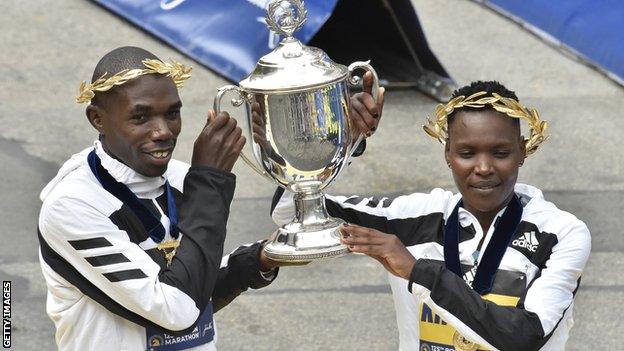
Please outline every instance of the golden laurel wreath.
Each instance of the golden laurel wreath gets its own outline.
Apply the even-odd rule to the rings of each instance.
[[[190,73],[192,69],[176,61],[165,62],[155,59],[145,59],[142,62],[146,69],[139,69],[123,70],[108,78],[104,78],[108,73],[103,74],[100,78],[91,83],[82,82],[80,86],[80,92],[76,99],[76,103],[89,103],[94,96],[96,91],[104,92],[138,77],[147,74],[163,74],[171,78],[179,89],[183,86],[184,81],[191,77]]]
[[[462,95],[452,99],[446,105],[440,104],[436,107],[435,113],[436,117],[433,121],[427,117],[427,124],[423,126],[424,131],[430,136],[436,139],[444,145],[448,138],[448,116],[457,109],[465,107],[474,108],[481,108],[490,106],[497,111],[505,114],[509,117],[523,119],[528,122],[530,136],[524,140],[526,148],[526,152],[527,156],[532,154],[537,150],[541,143],[548,139],[547,128],[548,130],[548,122],[540,119],[538,111],[534,108],[529,109],[522,105],[517,101],[511,98],[503,97],[495,93],[490,96],[482,97],[487,92],[479,92],[466,97]]]

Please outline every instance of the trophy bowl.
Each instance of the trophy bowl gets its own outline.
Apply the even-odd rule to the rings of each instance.
[[[320,49],[304,45],[292,35],[305,22],[305,9],[301,0],[277,0],[269,4],[266,21],[270,28],[285,37],[276,49],[259,60],[253,72],[237,85],[230,85],[220,88],[215,98],[214,108],[217,113],[221,110],[221,101],[227,92],[238,94],[231,102],[233,106],[246,105],[252,151],[257,164],[242,152],[242,159],[258,173],[289,191],[294,192],[295,216],[291,222],[279,228],[273,240],[265,246],[266,255],[275,261],[296,262],[306,262],[318,259],[339,256],[348,253],[348,249],[340,243],[339,228],[345,221],[328,216],[323,191],[338,175],[363,137],[355,135],[349,117],[349,85],[357,85],[361,79],[354,72],[358,70],[367,70],[373,72],[373,98],[377,99],[378,79],[374,69],[366,62],[354,62],[348,68],[334,62]]]

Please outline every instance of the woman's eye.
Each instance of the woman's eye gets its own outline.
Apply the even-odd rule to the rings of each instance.
[[[473,152],[467,151],[460,151],[462,152],[458,152],[459,156],[463,158],[469,158],[473,156]]]
[[[144,115],[134,115],[133,117],[132,115],[132,120],[136,122],[142,122],[146,120],[148,118]]]
[[[508,151],[496,151],[495,153],[494,151],[494,156],[498,158],[504,158],[510,155],[510,152]]]

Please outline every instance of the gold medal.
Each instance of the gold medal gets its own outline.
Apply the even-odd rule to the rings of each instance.
[[[176,251],[180,243],[179,240],[168,240],[162,242],[157,245],[157,249],[163,251],[165,258],[167,262],[167,266],[171,265],[172,260],[176,253]]]
[[[475,351],[477,350],[479,345],[464,338],[459,332],[455,331],[454,335],[453,336],[453,342],[454,346],[457,351]]]

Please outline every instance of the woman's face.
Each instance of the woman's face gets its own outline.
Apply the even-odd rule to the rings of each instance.
[[[461,193],[465,208],[479,218],[483,215],[494,215],[504,207],[512,197],[519,169],[525,157],[525,149],[523,140],[521,136],[518,123],[506,115],[490,109],[484,110],[470,110],[458,111],[449,127],[449,138],[445,150],[445,157],[450,166],[456,185]]]

